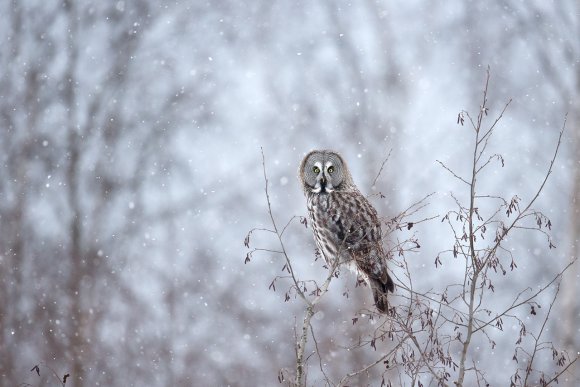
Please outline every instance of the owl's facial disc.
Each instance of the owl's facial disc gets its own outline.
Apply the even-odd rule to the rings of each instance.
[[[312,192],[317,193],[330,193],[334,191],[333,180],[332,175],[335,170],[332,161],[326,161],[323,167],[322,162],[318,161],[313,164],[312,171],[315,175],[315,184],[313,188],[312,187]]]

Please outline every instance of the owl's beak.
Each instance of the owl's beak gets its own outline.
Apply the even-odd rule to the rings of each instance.
[[[325,192],[326,190],[326,182],[327,182],[325,177],[326,176],[322,175],[320,181],[321,192]]]

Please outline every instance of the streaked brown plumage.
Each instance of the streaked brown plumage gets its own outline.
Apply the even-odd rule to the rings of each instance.
[[[357,271],[365,280],[371,288],[376,306],[379,311],[385,313],[388,308],[387,295],[388,291],[394,292],[394,284],[388,273],[386,259],[383,249],[380,223],[376,211],[355,185],[346,164],[340,155],[330,150],[315,150],[306,155],[300,166],[299,172],[307,202],[312,227],[317,246],[329,267],[338,259],[338,263],[347,265]]]

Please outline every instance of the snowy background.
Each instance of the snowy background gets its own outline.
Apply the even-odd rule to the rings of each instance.
[[[490,146],[504,156],[506,167],[492,166],[482,184],[488,192],[530,200],[547,170],[566,112],[569,118],[561,150],[548,185],[535,206],[552,218],[555,250],[549,250],[542,235],[524,233],[512,243],[520,271],[496,285],[507,292],[544,284],[578,252],[580,65],[580,6],[577,1],[408,1],[398,5],[383,1],[131,1],[106,2],[25,0],[0,3],[0,385],[53,383],[47,367],[70,374],[73,386],[277,385],[278,370],[294,364],[294,319],[302,317],[299,301],[284,302],[284,282],[278,282],[279,292],[267,288],[284,264],[278,257],[262,253],[245,265],[244,237],[251,228],[268,226],[260,148],[265,152],[274,215],[282,222],[307,212],[297,176],[298,163],[312,148],[331,148],[343,153],[363,194],[382,192],[387,198],[372,200],[381,216],[392,216],[433,191],[423,217],[441,215],[453,207],[450,191],[464,200],[468,193],[436,160],[466,175],[473,138],[469,128],[456,125],[457,114],[464,109],[476,116],[488,64],[491,68],[489,102],[491,117],[495,117],[509,99],[513,99]],[[355,312],[372,304],[366,288],[355,288],[353,275],[347,274],[334,282],[314,322],[333,378],[352,371],[377,356],[369,350],[350,353],[340,347],[355,342],[361,333],[350,321]],[[453,270],[434,271],[433,261],[438,252],[452,247],[453,239],[437,219],[414,229],[422,243],[421,252],[408,257],[416,279],[425,290],[455,281]],[[548,333],[550,339],[577,352],[579,323],[576,281],[568,280]],[[325,269],[314,258],[311,231],[298,224],[289,229],[286,242],[298,270],[304,278],[323,278]],[[506,385],[515,367],[510,348],[480,349],[493,385]],[[375,187],[371,184],[389,150],[392,154]],[[268,248],[276,241],[258,235],[252,243]],[[40,363],[41,378],[29,370]],[[374,386],[381,382],[371,378],[363,382]]]

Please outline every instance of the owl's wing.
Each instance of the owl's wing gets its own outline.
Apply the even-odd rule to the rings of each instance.
[[[331,216],[327,225],[336,238],[336,242],[340,250],[347,250],[356,254],[367,253],[381,243],[381,232],[380,223],[375,210],[365,197],[358,193],[350,193],[341,193],[336,205],[330,207]]]
[[[378,280],[382,282],[392,282],[389,277],[387,269],[387,265],[382,246],[382,236],[380,222],[375,209],[365,197],[356,191],[345,198],[346,206],[345,210],[341,217],[342,222],[337,222],[337,236],[347,250],[355,261],[359,270],[366,274],[369,278]]]

